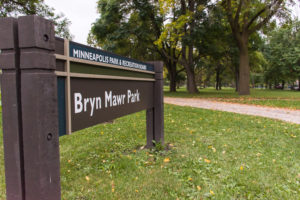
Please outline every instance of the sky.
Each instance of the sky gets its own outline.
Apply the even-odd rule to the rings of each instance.
[[[91,28],[91,24],[94,23],[99,16],[99,14],[97,14],[97,0],[45,0],[45,3],[49,6],[53,8],[54,8],[56,13],[63,13],[71,22],[70,31],[73,36],[74,36],[73,41],[85,44],[88,36],[88,34]]]
[[[81,43],[86,44],[87,39],[92,23],[94,23],[99,16],[97,12],[97,0],[84,0],[86,1],[80,0],[45,0],[45,3],[51,7],[54,8],[56,13],[63,13],[71,22],[70,31],[72,35],[74,35],[73,41]],[[293,6],[292,11],[293,16],[297,16],[300,20],[300,0],[295,0],[299,2]]]

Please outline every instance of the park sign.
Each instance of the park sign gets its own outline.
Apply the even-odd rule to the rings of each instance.
[[[56,38],[56,48],[57,68],[55,72],[58,77],[58,112],[60,120],[59,123],[59,136],[67,134],[104,122],[135,112],[146,109],[151,109],[154,104],[154,87],[156,80],[155,78],[154,65],[149,63],[145,63],[110,53],[105,51],[62,39]]]
[[[68,135],[76,131],[129,114],[146,109],[146,125],[147,147],[151,147],[156,143],[163,142],[163,97],[162,62],[156,61],[145,63],[67,40],[55,37],[52,22],[36,16],[26,16],[18,18],[0,18],[0,66],[2,70],[1,81],[3,129],[6,187],[7,200],[60,200],[60,170],[59,147],[59,136]]]

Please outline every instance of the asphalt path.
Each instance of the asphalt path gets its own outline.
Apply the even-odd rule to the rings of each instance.
[[[206,109],[222,111],[235,113],[265,117],[270,118],[277,119],[293,123],[300,124],[300,110],[294,110],[282,108],[264,107],[265,106],[250,105],[224,102],[208,100],[204,99],[188,98],[178,98],[164,97],[164,103],[182,106],[186,106]]]

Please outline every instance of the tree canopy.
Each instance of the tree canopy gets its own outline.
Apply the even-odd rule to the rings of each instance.
[[[288,24],[290,17],[288,6],[292,4],[293,0],[286,1],[282,0],[219,0],[215,1],[207,0],[98,0],[98,7],[99,17],[92,26],[88,39],[89,44],[95,46],[127,56],[145,61],[159,59],[164,61],[168,80],[170,81],[170,91],[176,91],[177,80],[185,80],[182,76],[183,72],[186,76],[186,88],[191,93],[198,92],[198,88],[213,85],[219,90],[223,84],[235,87],[240,95],[249,94],[250,80],[255,87],[255,78],[250,79],[250,75],[267,78],[275,66],[270,64],[279,58],[271,57],[271,46],[267,45],[272,43],[273,31]],[[295,40],[295,48],[285,58],[294,63],[297,52],[295,49],[299,42]],[[294,81],[290,73],[285,77],[281,74],[284,79],[290,78]],[[294,72],[298,70],[297,65],[293,65]],[[289,26],[295,28],[295,23]],[[289,63],[282,61],[287,65]]]

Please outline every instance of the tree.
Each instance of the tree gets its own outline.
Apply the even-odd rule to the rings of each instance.
[[[169,42],[162,42],[160,48],[154,43],[161,35],[165,23],[171,16],[167,16],[161,11],[159,1],[139,0],[132,0],[128,1],[120,0],[102,0],[98,2],[98,11],[101,17],[94,23],[91,29],[88,41],[89,44],[100,47],[103,49],[115,52],[127,56],[141,60],[148,61],[146,60],[162,59],[164,62],[168,71],[168,76],[170,80],[170,91],[172,92],[176,91],[176,80],[180,80],[177,77],[182,70],[177,64],[176,60],[180,54],[177,49],[172,47]]]
[[[285,16],[287,12],[286,8],[288,1],[280,0],[222,0],[222,4],[224,8],[227,15],[228,20],[239,51],[239,86],[238,91],[240,95],[246,95],[250,94],[250,89],[249,85],[250,79],[249,52],[248,47],[249,41],[249,37],[269,23],[271,19],[276,13],[278,17]]]
[[[234,41],[231,32],[230,27],[226,21],[226,16],[224,11],[220,5],[216,4],[208,6],[206,10],[207,14],[202,23],[198,25],[195,46],[198,50],[198,54],[201,55],[200,60],[206,61],[202,63],[206,66],[207,78],[210,75],[215,74],[215,84],[217,90],[221,89],[223,84],[226,80],[234,78],[236,73],[236,56],[237,48],[233,45]],[[239,84],[235,84],[236,86]]]
[[[9,16],[15,17],[21,15],[38,15],[46,18],[47,19],[51,20],[54,22],[55,26],[56,35],[63,38],[72,39],[72,35],[71,35],[69,30],[69,26],[71,22],[61,14],[56,15],[53,8],[51,8],[45,4],[43,0],[0,0],[0,17],[11,17]]]
[[[266,78],[270,81],[275,81],[275,86],[281,81],[283,86],[286,81],[290,81],[294,82],[296,79],[300,80],[300,23],[297,19],[275,30],[268,35],[267,40],[264,51],[265,56],[269,64],[265,74]]]
[[[156,42],[159,47],[162,42],[168,41],[172,46],[180,51],[180,57],[175,61],[184,67],[187,74],[187,89],[189,93],[198,93],[195,76],[195,71],[197,63],[200,58],[199,51],[198,53],[195,46],[197,39],[197,35],[202,24],[203,20],[206,16],[205,8],[207,7],[209,0],[170,0],[166,1],[160,0],[162,7],[167,16],[172,15],[176,16],[166,24],[160,37]]]

